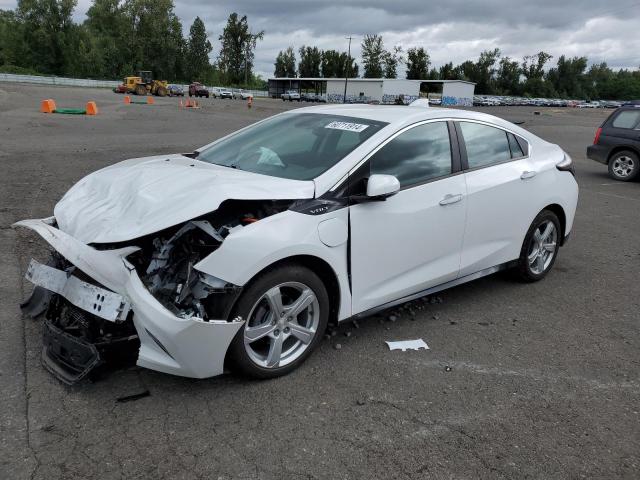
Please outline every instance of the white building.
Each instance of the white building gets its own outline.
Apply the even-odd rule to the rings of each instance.
[[[459,80],[416,80],[394,79],[375,79],[353,78],[347,81],[343,78],[274,78],[269,80],[269,92],[272,97],[279,98],[282,93],[289,90],[295,90],[301,93],[310,92],[325,95],[328,102],[335,103],[350,102],[391,104],[400,101],[407,104],[418,98],[427,96],[431,99],[441,99],[442,105],[452,105],[471,106],[473,101],[475,83]],[[346,86],[346,100],[345,97],[345,84]]]

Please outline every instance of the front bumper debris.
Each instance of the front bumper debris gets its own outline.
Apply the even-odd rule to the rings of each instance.
[[[46,320],[44,324],[42,362],[47,370],[64,383],[71,385],[79,382],[87,376],[102,361],[96,346],[80,338],[67,333],[53,325],[51,321]]]
[[[126,257],[138,249],[133,247],[110,250],[98,250],[81,242],[53,226],[52,219],[22,221],[15,225],[31,229],[39,234],[85,278],[97,284],[89,283],[77,277],[73,271],[66,271],[32,262],[26,277],[48,292],[54,292],[52,298],[46,298],[49,303],[59,300],[82,312],[86,318],[80,323],[95,327],[101,321],[105,327],[132,324],[140,344],[136,363],[140,366],[167,373],[194,378],[205,378],[221,374],[224,370],[224,361],[228,347],[243,323],[242,319],[206,321],[196,316],[185,318],[177,316],[160,303],[148,290]],[[55,330],[65,330],[55,323],[55,314],[48,319],[53,321],[55,329],[45,327],[47,355],[42,358],[50,372],[56,370],[62,381],[85,377],[87,368],[95,363],[94,351],[81,342],[73,340]],[[98,362],[102,361],[99,344],[93,343],[98,349]],[[32,305],[32,311],[42,310],[42,305]],[[59,374],[60,368],[67,370]]]

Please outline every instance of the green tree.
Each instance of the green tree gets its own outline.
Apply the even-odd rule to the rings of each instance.
[[[440,67],[439,72],[439,79],[444,80],[448,80],[455,79],[457,78],[455,70],[452,62],[448,62]]]
[[[429,54],[425,50],[423,47],[416,47],[408,49],[407,53],[407,64],[406,79],[427,79],[429,75],[429,67],[431,63]]]
[[[549,85],[544,79],[544,66],[553,56],[543,51],[534,55],[524,56],[522,64],[522,73],[526,79],[522,88],[523,93],[527,96],[542,97],[550,95],[553,92]]]
[[[65,58],[65,50],[71,35],[71,31],[73,27],[72,16],[77,0],[19,0],[17,10],[18,19],[22,24],[22,42],[24,43],[26,56],[22,62],[26,65],[35,66],[39,70],[45,73],[50,73],[58,75],[64,75],[66,69]]]
[[[347,77],[352,78],[358,77],[359,69],[358,65],[353,57],[348,57],[347,52],[339,52],[335,50],[325,50],[322,54],[321,73],[323,78],[343,78]]]
[[[400,64],[404,62],[404,58],[402,54],[403,50],[401,46],[396,46],[391,50],[384,50],[382,57],[382,63],[384,75],[385,78],[397,78],[397,69]]]
[[[299,48],[300,60],[298,67],[298,72],[300,77],[319,77],[322,61],[322,51],[315,47],[303,46]]]
[[[275,66],[274,77],[282,77],[291,78],[296,77],[296,59],[294,49],[290,46],[284,51],[280,51],[276,59]]]
[[[385,53],[382,36],[375,34],[371,35],[365,35],[361,45],[361,53],[364,69],[364,78],[382,78],[384,71],[383,58]]]
[[[497,73],[497,89],[500,94],[509,95],[515,95],[519,93],[520,83],[520,76],[521,72],[519,63],[513,60],[509,57],[503,57],[500,61]]]
[[[10,11],[0,10],[0,65],[9,65],[26,67],[31,65],[23,60],[27,58],[28,53],[23,42],[23,24],[14,11]]]
[[[522,64],[522,73],[527,80],[532,79],[541,79],[544,74],[544,66],[553,56],[543,51],[533,55],[524,56]]]
[[[140,70],[153,70],[154,78],[163,79],[175,78],[181,72],[176,72],[176,67],[180,62],[180,58],[184,53],[185,44],[182,34],[181,23],[173,11],[174,7],[173,0],[125,0],[124,9],[128,26],[125,36],[129,44],[129,55],[127,67],[131,73]]]
[[[476,83],[476,90],[480,93],[493,94],[496,90],[495,85],[496,63],[501,54],[499,49],[495,48],[494,50],[486,50],[481,53],[472,70],[469,79]]]
[[[557,94],[564,97],[583,98],[587,96],[591,93],[585,71],[587,67],[587,57],[575,57],[568,59],[562,54],[558,60],[556,67],[550,69],[547,73],[546,77],[548,81],[553,87]]]
[[[130,50],[131,46],[127,40],[131,38],[129,31],[129,23],[124,9],[119,0],[94,0],[88,11],[84,26],[87,32],[94,41],[97,52],[97,62],[95,67],[99,75],[108,78],[121,77],[132,74],[133,66],[130,62],[131,56]]]
[[[198,80],[199,81],[205,81],[211,70],[211,65],[209,59],[209,55],[213,48],[208,38],[204,22],[197,16],[190,28],[189,37],[186,47],[186,68],[188,75],[190,81]]]
[[[227,22],[219,39],[221,43],[221,48],[218,60],[218,66],[226,81],[232,84],[246,83],[252,74],[254,55],[257,41],[262,39],[264,35],[264,30],[255,34],[251,32],[246,15],[239,18],[236,12],[229,15]]]

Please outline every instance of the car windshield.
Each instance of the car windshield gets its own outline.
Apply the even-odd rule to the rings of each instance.
[[[198,160],[251,172],[295,180],[310,180],[318,176],[330,168],[388,123],[359,118],[326,114],[294,113],[277,116],[255,125],[215,144],[199,153]]]

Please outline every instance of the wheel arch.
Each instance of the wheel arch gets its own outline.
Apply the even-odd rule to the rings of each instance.
[[[270,270],[285,265],[300,265],[306,267],[317,275],[324,284],[328,294],[330,302],[329,323],[337,323],[340,310],[341,300],[341,293],[338,275],[327,261],[315,255],[300,254],[280,259],[268,265],[253,275],[249,281],[244,286],[245,289],[260,276]],[[238,302],[237,298],[233,306]]]
[[[607,165],[608,165],[612,157],[616,154],[623,151],[627,151],[627,150],[632,152],[639,156],[640,156],[640,152],[636,147],[629,145],[620,145],[613,148],[612,149],[607,157]]]

